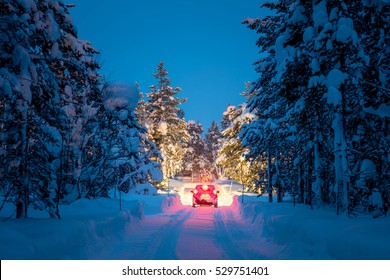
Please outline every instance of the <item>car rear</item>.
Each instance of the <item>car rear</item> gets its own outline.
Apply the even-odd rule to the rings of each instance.
[[[217,191],[214,185],[208,185],[204,184],[206,185],[198,185],[191,191],[193,194],[193,201],[192,206],[195,207],[198,205],[213,205],[214,207],[218,207],[218,195],[219,191]]]

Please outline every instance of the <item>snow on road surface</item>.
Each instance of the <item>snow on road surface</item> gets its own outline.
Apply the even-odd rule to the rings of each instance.
[[[226,205],[218,208],[210,207],[191,207],[190,191],[197,183],[182,183],[176,182],[177,186],[173,188],[181,195],[169,197],[162,207],[162,213],[146,214],[136,230],[127,231],[109,253],[100,257],[104,259],[222,259],[390,259],[390,245],[388,238],[390,231],[389,218],[377,219],[367,216],[354,219],[335,215],[334,209],[310,210],[309,206],[303,205],[292,206],[292,203],[272,204],[267,203],[267,197],[245,196],[243,205],[239,196],[241,190],[239,185],[223,182],[218,185],[220,192],[219,199]],[[144,201],[144,209],[148,208],[148,201]]]
[[[146,215],[137,228],[123,234],[123,238],[113,246],[111,252],[99,256],[103,259],[223,259],[260,259],[269,258],[269,252],[264,252],[262,244],[253,241],[256,230],[245,224],[240,214],[237,196],[232,206],[215,208],[210,206],[192,207],[182,205],[178,197],[170,197],[171,205],[164,207],[164,212],[152,215]]]
[[[256,230],[244,223],[240,214],[240,205],[236,197],[233,203],[233,198],[241,186],[228,182],[213,183],[220,192],[218,199],[220,207],[216,208],[211,206],[191,207],[192,201],[192,194],[190,190],[200,183],[192,182],[186,182],[171,180],[170,186],[178,196],[168,197],[169,202],[162,207],[163,212],[151,215],[146,215],[137,229],[125,233],[122,241],[117,243],[109,254],[100,256],[104,259],[249,259],[261,259],[268,258],[262,247],[251,244]]]
[[[106,259],[226,259],[390,259],[390,245],[388,238],[390,231],[390,224],[388,218],[377,220],[367,216],[353,219],[343,216],[336,216],[333,209],[310,210],[309,206],[303,205],[292,206],[292,203],[272,204],[267,203],[267,197],[259,198],[250,195],[244,197],[245,204],[241,203],[241,185],[228,181],[215,183],[219,192],[219,208],[209,207],[191,207],[192,195],[190,191],[199,183],[176,181],[170,180],[171,192],[179,195],[168,198],[169,203],[165,202],[160,213],[146,214],[136,230],[127,231],[109,253],[100,257]],[[145,200],[143,208],[148,209],[149,201]]]
[[[154,196],[127,194],[123,196],[122,207],[120,212],[118,199],[98,199],[94,200],[82,199],[70,205],[61,206],[62,220],[48,219],[44,213],[31,209],[31,219],[12,219],[14,209],[11,203],[1,212],[0,235],[0,259],[121,259],[192,259],[335,259],[390,259],[390,228],[389,217],[374,219],[368,215],[362,215],[352,219],[345,216],[336,216],[334,208],[312,210],[306,205],[294,205],[290,203],[266,203],[268,197],[244,196],[244,203],[241,202],[241,186],[230,182],[218,182],[217,186],[220,191],[220,207],[198,207],[194,208],[190,206],[191,190],[196,184],[189,182],[171,181],[169,195],[161,194]]]

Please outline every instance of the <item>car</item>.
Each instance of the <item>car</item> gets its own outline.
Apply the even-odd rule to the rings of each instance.
[[[190,191],[193,193],[192,206],[195,207],[198,205],[213,205],[216,209],[218,206],[218,195],[219,191],[217,190],[216,189],[214,185],[204,184],[202,185],[196,185],[196,187],[192,190]]]

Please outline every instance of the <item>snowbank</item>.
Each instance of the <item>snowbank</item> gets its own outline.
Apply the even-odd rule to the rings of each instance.
[[[245,203],[241,209],[241,213],[244,219],[249,223],[260,229],[261,237],[282,246],[281,250],[271,255],[278,259],[334,259],[339,260],[346,259],[350,260],[379,259],[390,259],[390,245],[389,241],[390,231],[390,223],[389,218],[374,219],[370,216],[360,216],[355,218],[351,218],[335,215],[334,209],[330,210],[324,209],[312,210],[304,205],[296,205],[295,207],[290,203],[284,203],[280,204],[276,203],[271,204],[263,202],[254,202],[254,198],[248,198],[245,199],[253,201]]]
[[[68,206],[63,206],[61,209],[62,220],[57,220],[42,218],[44,213],[35,211],[31,211],[32,218],[26,220],[22,219],[9,219],[0,223],[0,259],[88,259],[91,251],[96,252],[105,249],[106,245],[120,235],[129,224],[135,223],[144,216],[140,201],[122,201],[122,211],[119,210],[119,204],[118,200],[110,199],[101,199],[93,200],[81,199]],[[0,212],[2,216],[1,220],[4,220],[4,212]],[[5,210],[9,211],[13,209]]]
[[[137,200],[140,204],[144,215],[152,215],[157,214],[162,212],[166,212],[167,207],[183,207],[178,196],[174,195],[166,196],[168,195],[140,195],[132,194],[128,193],[123,195],[122,198],[129,201],[132,200]]]

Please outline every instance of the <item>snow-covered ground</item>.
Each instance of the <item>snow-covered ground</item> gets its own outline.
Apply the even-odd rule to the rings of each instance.
[[[274,251],[267,249],[270,258],[283,259],[390,259],[390,218],[374,219],[370,216],[362,216],[351,219],[345,216],[335,216],[335,209],[322,209],[312,210],[307,206],[298,204],[294,207],[292,203],[272,204],[261,202],[255,202],[253,198],[248,198],[249,202],[242,207],[241,214],[247,222],[260,230],[258,234],[262,237],[257,241],[263,244],[272,244],[281,246]]]
[[[292,203],[267,204],[267,197],[245,196],[242,205],[239,185],[221,181],[217,183],[220,193],[220,208],[206,207],[192,208],[189,203],[191,196],[189,191],[195,184],[172,180],[170,193],[151,196],[128,194],[123,196],[122,211],[119,210],[119,203],[117,199],[80,200],[68,206],[61,206],[62,220],[46,219],[47,214],[32,210],[30,220],[17,220],[11,217],[14,209],[9,204],[0,214],[0,259],[7,259],[390,259],[390,218],[375,219],[362,215],[353,219],[342,216],[336,216],[334,209],[310,210],[308,206],[300,205],[293,207]]]
[[[143,216],[141,204],[137,201],[123,201],[123,211],[119,211],[119,205],[118,201],[110,199],[104,199],[92,200],[82,199],[69,206],[64,206],[61,208],[62,220],[47,219],[47,213],[31,210],[30,215],[34,218],[24,219],[7,218],[14,213],[13,207],[8,207],[0,213],[1,217],[0,228],[0,259],[87,259],[94,257],[90,254],[100,248],[108,245],[111,241],[120,236],[124,230],[130,228],[140,220]]]

